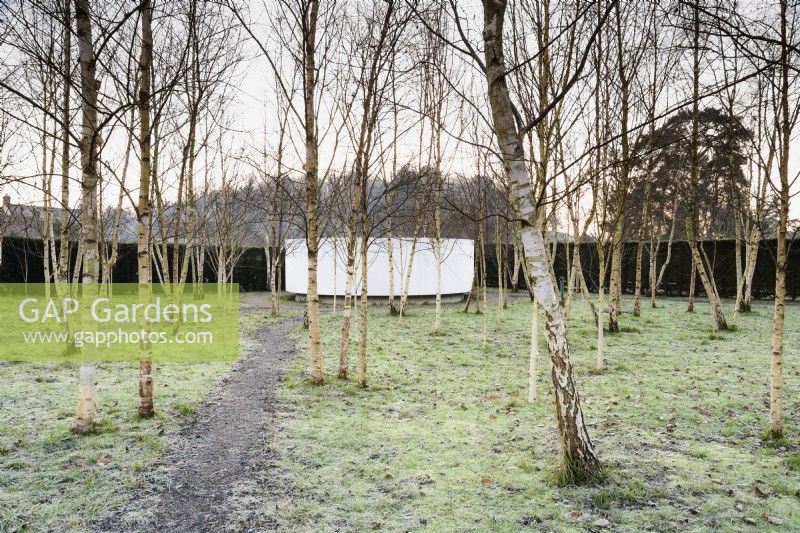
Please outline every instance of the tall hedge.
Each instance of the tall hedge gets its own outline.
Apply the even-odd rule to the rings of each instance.
[[[0,282],[42,282],[44,278],[42,256],[42,240],[7,237],[3,241],[3,259],[0,268]],[[734,297],[736,288],[735,265],[735,240],[719,240],[702,242],[708,257],[714,262],[714,273],[722,297]],[[247,248],[233,271],[233,281],[239,283],[242,291],[267,291],[267,272],[264,248]],[[667,296],[684,296],[688,294],[691,260],[688,242],[676,240],[673,244],[671,261],[665,273],[661,288]],[[753,283],[753,296],[759,298],[771,297],[774,289],[776,240],[761,241]],[[136,243],[120,243],[119,257],[112,275],[114,282],[136,282]],[[787,296],[793,299],[800,297],[800,238],[789,247],[789,259],[787,265]],[[591,291],[596,289],[598,256],[594,243],[582,243],[580,247],[584,275]],[[623,255],[623,290],[627,293],[634,292],[636,243],[626,243]],[[487,247],[487,273],[490,286],[497,286],[497,267],[493,244]],[[554,267],[556,277],[566,279],[565,245],[558,243]],[[645,246],[643,257],[642,283],[644,294],[649,288],[649,255]],[[510,287],[510,273],[513,261],[513,249],[508,245],[504,259],[506,283]],[[204,275],[204,282],[216,282],[216,277],[211,259],[207,254]],[[663,264],[667,250],[666,244],[661,244],[658,254],[658,268]],[[525,289],[524,276],[520,275],[519,288]],[[702,294],[702,285],[697,281],[698,294]],[[71,259],[74,265],[75,248],[73,244]],[[284,286],[284,275],[280,285]],[[169,254],[172,258],[172,245]]]
[[[714,273],[721,297],[736,297],[735,240],[718,240],[701,242],[714,266]],[[687,241],[677,241],[673,243],[671,258],[660,287],[664,294],[671,296],[688,296],[691,268],[691,255]],[[762,241],[759,248],[752,289],[754,298],[773,297],[775,281],[775,260],[776,241],[771,239]],[[787,268],[787,297],[794,299],[800,297],[800,238],[790,244]],[[596,290],[598,271],[598,253],[595,243],[581,243],[580,248],[581,259],[585,277],[590,290]],[[634,293],[637,243],[625,243],[623,253],[623,292]],[[554,267],[556,277],[566,279],[565,244],[558,243]],[[490,286],[497,286],[497,265],[493,246],[489,246],[487,274]],[[642,285],[643,295],[649,292],[649,253],[645,245],[642,263]],[[513,267],[513,249],[509,246],[504,258],[507,286],[510,286],[510,272]],[[662,243],[658,251],[656,276],[666,257],[667,249],[666,243]],[[698,278],[696,285],[697,295],[704,294]],[[519,276],[519,288],[525,288],[524,276]],[[575,247],[570,244],[570,251]]]

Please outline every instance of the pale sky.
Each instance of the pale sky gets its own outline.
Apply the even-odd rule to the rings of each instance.
[[[225,141],[232,152],[238,153],[241,148],[263,146],[265,129],[267,144],[274,148],[277,141],[277,120],[274,78],[268,65],[253,44],[248,42],[244,49],[247,60],[237,75],[235,102],[231,107],[231,123],[236,133],[226,134]],[[475,166],[475,150],[446,134],[443,138],[446,170],[456,173],[472,173]],[[18,162],[6,174],[31,177],[39,172],[41,154],[33,152],[26,140],[18,142],[13,156]],[[332,133],[323,139],[320,152],[322,169],[332,163],[334,168],[341,169],[345,162],[352,163],[352,150],[348,149],[349,141],[345,133],[337,150],[333,150]],[[41,203],[41,193],[29,185],[34,178],[29,178],[26,185],[4,185],[1,194],[10,194],[14,202]],[[411,160],[417,160],[419,155],[419,129],[414,127],[401,139],[398,158],[401,164]],[[477,71],[462,64],[457,69],[462,85],[473,83],[476,90],[485,92],[485,82],[477,76]],[[125,142],[121,134],[109,141],[104,154],[106,161],[116,161],[119,167]],[[461,101],[455,95],[448,103],[448,130],[458,136],[462,128],[457,117]],[[477,2],[462,3],[464,16],[471,20],[465,21],[477,43],[479,36],[476,15],[479,11]],[[797,127],[792,145],[790,172],[794,177],[800,170],[800,127]],[[299,169],[302,161],[302,138],[296,126],[293,133],[295,157],[291,157],[290,166]],[[110,178],[104,205],[116,204],[117,187]],[[128,187],[133,190],[137,180],[138,166],[133,158],[127,179]],[[800,218],[800,200],[792,201],[791,214],[792,218]],[[400,103],[414,109],[417,105],[416,99],[409,95]],[[414,111],[405,111],[403,120],[408,124],[417,120]],[[319,128],[324,129],[330,122],[331,116],[321,116]],[[72,199],[77,201],[79,190],[77,183],[72,186]],[[256,27],[256,32],[268,36],[269,26]],[[198,163],[198,175],[202,175],[202,154]],[[682,95],[667,95],[668,100],[678,100]],[[71,172],[74,180],[79,176],[76,168]],[[794,193],[800,192],[800,183],[796,183]],[[328,108],[333,104],[328,100],[322,106]],[[60,180],[57,176],[54,185],[56,189]],[[73,160],[77,162],[77,154],[73,154]],[[385,136],[390,137],[392,132],[387,131]],[[127,201],[123,206],[131,208]]]

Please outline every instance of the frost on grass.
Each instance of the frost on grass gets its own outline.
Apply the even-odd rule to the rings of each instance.
[[[18,363],[0,363],[0,491],[0,531],[34,530],[86,531],[94,520],[124,501],[128,491],[140,488],[145,483],[145,474],[157,460],[172,432],[185,422],[210,387],[220,370],[227,367],[228,363],[164,363],[156,365],[156,418],[140,419],[137,415],[137,363],[98,364],[98,418],[96,430],[89,435],[76,435],[70,431],[76,400],[77,365]]]
[[[533,405],[526,403],[530,304],[518,301],[503,312],[491,308],[489,348],[482,349],[482,318],[449,306],[444,318],[444,336],[431,336],[432,309],[414,308],[401,324],[379,305],[371,308],[369,358],[370,389],[361,391],[352,383],[333,382],[322,388],[307,387],[303,382],[304,361],[298,361],[283,390],[282,401],[293,413],[280,421],[277,467],[291,496],[270,509],[290,529],[515,530],[525,526],[556,530],[607,526],[613,530],[742,528],[752,520],[766,528],[780,519],[784,526],[800,527],[800,478],[796,420],[788,419],[787,438],[777,445],[762,440],[768,417],[770,313],[767,304],[756,304],[754,313],[739,316],[736,331],[711,334],[708,311],[699,301],[694,314],[685,313],[685,301],[666,301],[657,309],[643,309],[641,318],[625,312],[620,319],[625,331],[607,338],[607,371],[593,375],[595,330],[588,309],[577,303],[570,322],[569,335],[586,418],[604,464],[605,481],[582,489],[561,486],[549,368],[540,370],[540,399]],[[798,413],[797,382],[800,328],[794,328],[786,338],[787,413]],[[325,355],[338,353],[338,319],[328,317],[323,324]],[[789,306],[787,324],[798,323],[800,307]],[[334,372],[335,357],[330,356],[328,372]]]

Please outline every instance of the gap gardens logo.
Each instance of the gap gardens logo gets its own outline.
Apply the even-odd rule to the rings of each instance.
[[[132,361],[141,360],[194,362],[237,359],[239,355],[239,289],[237,284],[228,285],[222,291],[217,284],[104,284],[0,284],[0,321],[5,327],[0,330],[0,359],[14,361]]]

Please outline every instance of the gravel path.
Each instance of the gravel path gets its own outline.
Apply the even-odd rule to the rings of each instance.
[[[275,410],[275,394],[285,367],[294,355],[295,347],[291,332],[300,322],[296,318],[277,321],[256,331],[253,346],[200,407],[195,422],[180,432],[163,460],[170,467],[165,479],[148,479],[147,485],[127,504],[96,524],[95,531],[122,531],[217,532],[241,528],[231,526],[236,484],[257,474],[263,477],[264,444],[271,435]]]

